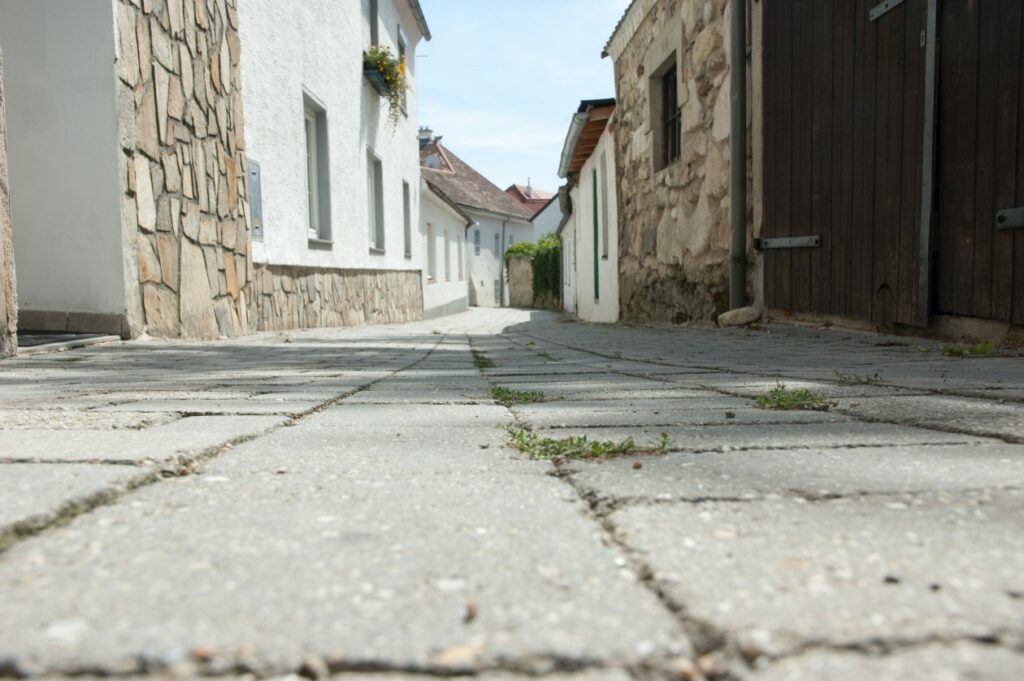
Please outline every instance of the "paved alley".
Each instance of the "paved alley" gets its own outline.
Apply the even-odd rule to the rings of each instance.
[[[842,680],[1021,679],[1024,669],[1024,360],[1016,356],[949,358],[931,341],[787,326],[739,330],[584,325],[542,312],[476,309],[454,317],[408,325],[264,334],[218,343],[120,343],[4,361],[0,373],[0,676],[405,678],[466,675],[484,678]],[[629,445],[632,455],[593,461],[511,446],[516,442],[557,444],[578,437]],[[756,402],[780,384],[824,399],[820,410],[761,409]]]

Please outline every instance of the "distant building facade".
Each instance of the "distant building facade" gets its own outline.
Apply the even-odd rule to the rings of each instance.
[[[533,240],[532,214],[517,201],[508,195],[453,153],[432,136],[428,129],[420,132],[426,136],[421,145],[421,170],[424,179],[430,186],[435,187],[473,220],[467,231],[465,251],[468,281],[469,305],[483,307],[501,307],[509,304],[504,258],[506,248],[515,243]]]

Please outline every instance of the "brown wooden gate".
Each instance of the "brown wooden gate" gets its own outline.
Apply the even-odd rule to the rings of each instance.
[[[1022,0],[942,0],[940,33],[937,251],[935,264],[936,310],[940,312],[1024,324],[1024,230],[997,230],[996,215],[1001,210],[1024,206],[1024,7]]]
[[[1012,279],[1015,262],[1019,280],[1024,278],[1024,232],[997,232],[994,221],[997,210],[1024,205],[1024,80],[1022,74],[1024,14],[1019,0],[764,0],[765,246],[764,254],[766,304],[774,308],[859,318],[882,324],[898,323],[924,325],[933,311],[1018,321],[1024,318],[1024,282]],[[771,239],[820,236],[820,246],[775,241]]]

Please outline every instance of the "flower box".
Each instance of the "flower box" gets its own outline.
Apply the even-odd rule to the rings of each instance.
[[[363,71],[365,77],[377,93],[381,96],[387,96],[388,91],[388,87],[383,75],[376,67],[366,64]]]

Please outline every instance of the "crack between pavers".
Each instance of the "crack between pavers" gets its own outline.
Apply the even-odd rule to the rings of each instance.
[[[916,637],[880,637],[838,642],[821,639],[807,639],[782,652],[758,654],[759,651],[747,651],[746,656],[751,664],[759,658],[774,663],[804,656],[816,652],[851,653],[873,657],[886,657],[895,654],[935,645],[950,646],[965,643],[971,643],[1018,652],[1024,654],[1024,639],[1019,632],[1007,629],[1000,629],[981,634],[933,634]]]
[[[112,505],[130,493],[169,478],[185,477],[194,473],[196,468],[243,444],[271,434],[283,428],[292,427],[302,420],[339,404],[345,400],[403,372],[412,369],[430,357],[444,339],[443,337],[413,362],[390,373],[365,384],[345,391],[333,398],[303,411],[279,415],[287,417],[288,421],[257,433],[233,438],[190,455],[181,455],[158,464],[160,468],[80,497],[65,502],[55,511],[34,516],[0,527],[0,560],[12,548],[22,541],[39,535],[51,529],[64,526],[81,516],[102,507]],[[0,662],[0,678],[4,675]],[[273,416],[263,412],[260,416]]]
[[[628,665],[610,664],[590,658],[574,658],[557,655],[537,655],[520,658],[500,658],[492,662],[469,665],[418,664],[397,664],[381,660],[350,658],[336,659],[311,656],[297,667],[287,667],[264,665],[254,661],[241,660],[229,662],[217,659],[206,661],[190,661],[176,665],[140,656],[115,667],[89,666],[58,668],[46,672],[46,678],[74,678],[91,677],[113,679],[123,679],[157,675],[173,678],[198,678],[219,679],[250,675],[262,678],[284,678],[291,677],[315,680],[354,674],[374,676],[399,674],[403,676],[429,678],[471,678],[493,674],[510,674],[539,679],[597,671],[621,670],[631,674],[633,668]],[[0,679],[30,678],[36,676],[34,670],[23,669],[13,662],[0,660]]]
[[[848,409],[834,408],[830,411],[866,423],[882,423],[955,434],[994,439],[1010,444],[1024,444],[1024,436],[1017,436],[992,431],[974,430],[930,422],[922,422],[909,419],[894,419],[890,420],[867,416]],[[755,399],[746,395],[717,386],[696,383],[702,390],[740,399],[751,400]],[[679,385],[675,382],[660,379],[653,375],[610,369],[605,372],[672,385]],[[788,378],[780,375],[767,375],[750,372],[739,372],[731,369],[717,368],[708,372],[744,376],[755,376],[759,378]],[[598,352],[565,344],[555,343],[575,351],[607,358],[612,358]],[[626,359],[631,361],[667,366],[679,366],[647,360]],[[937,394],[970,397],[950,392],[928,391],[924,395]],[[813,379],[814,382],[842,385],[837,382],[824,379]],[[811,379],[788,377],[792,380],[807,381]],[[549,342],[553,342],[538,336],[523,334]],[[898,386],[885,384],[881,387],[901,388]],[[1013,401],[1024,403],[1024,398]]]

